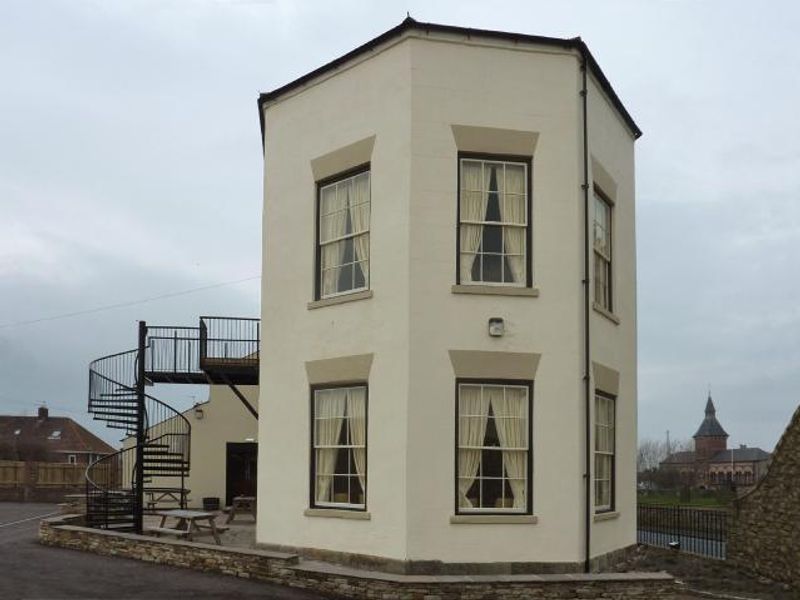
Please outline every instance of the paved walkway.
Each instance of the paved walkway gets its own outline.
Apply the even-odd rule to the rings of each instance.
[[[139,599],[156,600],[182,598],[203,599],[230,599],[321,600],[320,596],[275,585],[151,564],[128,559],[101,556],[72,550],[40,546],[37,541],[38,517],[55,512],[54,505],[9,503],[0,504],[0,600],[13,600],[112,599],[116,600]]]

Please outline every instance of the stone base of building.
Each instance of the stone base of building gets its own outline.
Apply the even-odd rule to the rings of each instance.
[[[419,600],[435,597],[443,600],[467,597],[473,600],[504,598],[515,600],[594,598],[635,599],[670,599],[675,594],[675,580],[667,573],[533,574],[477,575],[408,575],[357,569],[336,564],[301,559],[297,554],[234,548],[92,529],[71,524],[75,519],[65,515],[57,518],[42,520],[38,537],[42,544],[74,549],[247,578],[308,590],[333,597],[364,600],[390,597],[397,600]]]
[[[270,544],[257,544],[257,547],[269,551],[295,554],[304,559],[332,563],[350,568],[404,575],[490,575],[561,574],[582,573],[586,570],[583,562],[482,562],[478,563],[466,562],[455,563],[431,560],[400,560],[370,555],[304,547]],[[614,565],[624,562],[636,544],[592,558],[590,562],[590,571],[594,573],[610,570]]]

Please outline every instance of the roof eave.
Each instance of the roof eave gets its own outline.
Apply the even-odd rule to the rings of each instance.
[[[488,37],[513,41],[556,46],[577,50],[585,59],[590,71],[597,80],[600,86],[629,129],[635,140],[641,137],[643,133],[625,107],[585,43],[580,37],[572,38],[558,38],[492,30],[470,28],[432,23],[418,22],[409,16],[398,25],[341,56],[272,91],[260,94],[257,100],[261,130],[262,150],[264,143],[265,128],[264,121],[264,105],[328,72],[336,69],[362,54],[370,51],[381,44],[411,30],[465,35],[469,37]]]

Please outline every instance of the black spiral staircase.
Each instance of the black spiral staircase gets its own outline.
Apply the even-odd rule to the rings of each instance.
[[[191,425],[181,412],[145,392],[146,387],[157,383],[228,384],[256,418],[257,414],[235,386],[258,384],[259,323],[257,319],[237,319],[217,317],[201,317],[199,327],[151,327],[140,321],[138,348],[100,358],[90,364],[88,411],[98,420],[106,422],[106,426],[123,431],[127,441],[123,448],[90,464],[86,472],[86,522],[89,527],[142,533],[145,495],[149,490],[160,492],[169,491],[184,504],[187,494],[185,482],[190,470]]]

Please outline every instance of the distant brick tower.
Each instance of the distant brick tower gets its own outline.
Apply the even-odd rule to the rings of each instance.
[[[697,462],[706,462],[719,452],[727,449],[727,440],[729,436],[722,427],[716,417],[716,411],[710,394],[709,394],[705,410],[705,417],[697,431],[693,436],[695,444],[695,457]]]

